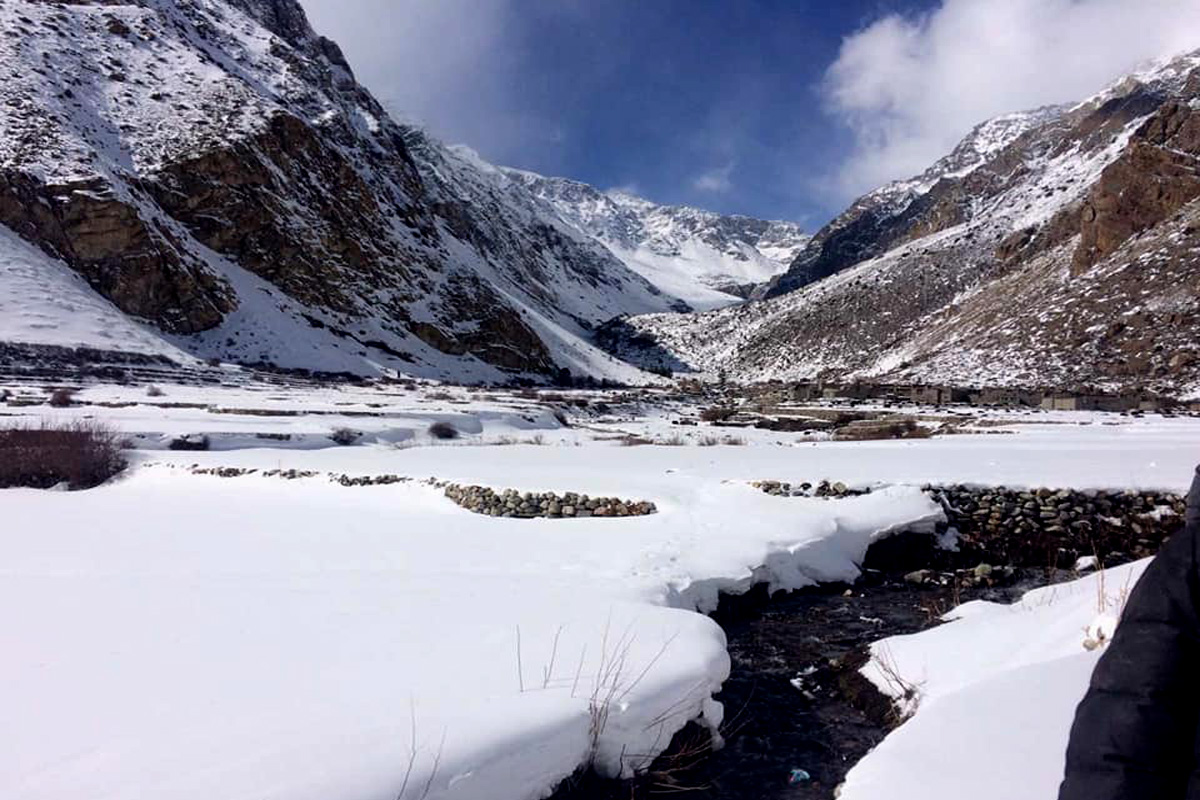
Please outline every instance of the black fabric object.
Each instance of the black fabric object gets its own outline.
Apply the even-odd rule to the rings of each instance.
[[[1185,529],[1173,536],[1145,572],[1131,594],[1114,637],[1095,670],[1087,694],[1078,707],[1067,751],[1065,776],[1058,800],[1200,800],[1200,539],[1200,467],[1188,496]]]

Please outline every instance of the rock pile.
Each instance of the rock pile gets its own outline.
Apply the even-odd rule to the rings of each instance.
[[[331,475],[329,479],[344,487],[360,487],[388,485],[411,482],[413,478],[392,474],[387,474],[371,476],[350,476],[343,474]]]
[[[275,469],[260,471],[255,468],[221,467],[201,467],[197,465],[192,465],[189,470],[192,474],[212,476],[222,478],[235,478],[256,475],[263,477],[274,477],[286,480],[293,480],[304,479],[319,476],[319,472],[307,470],[289,469]]]
[[[610,497],[596,497],[570,492],[560,495],[552,493],[523,493],[510,489],[499,492],[487,487],[450,484],[445,487],[445,495],[460,506],[475,513],[495,517],[522,518],[561,518],[646,516],[657,512],[655,503],[624,500]]]
[[[751,484],[769,495],[788,497],[807,497],[838,498],[866,495],[870,493],[870,488],[853,489],[841,482],[822,481],[816,484],[806,482],[796,485],[787,482],[775,481],[759,481]]]

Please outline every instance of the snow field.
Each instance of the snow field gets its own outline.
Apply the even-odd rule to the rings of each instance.
[[[849,773],[841,797],[847,800],[954,798],[969,790],[976,800],[1055,797],[1062,777],[1070,726],[1102,649],[1088,651],[1083,644],[1097,623],[1109,628],[1148,562],[1143,561],[1089,576],[1071,583],[1034,590],[1012,607],[978,601],[963,605],[946,616],[950,623],[915,635],[888,639],[873,646],[874,659],[863,671],[882,691],[895,697],[915,688],[914,715]]]
[[[163,388],[162,401],[203,403],[239,413],[142,405],[14,408],[15,420],[63,416],[98,416],[127,433],[227,435],[228,451],[132,453],[135,468],[108,486],[84,493],[0,491],[0,649],[0,700],[17,723],[0,731],[0,796],[36,800],[71,796],[320,800],[537,798],[584,763],[616,776],[646,765],[691,718],[718,728],[723,711],[712,699],[730,669],[722,630],[706,616],[722,591],[740,592],[761,581],[780,589],[854,578],[867,545],[893,529],[931,526],[941,513],[915,486],[928,481],[1088,487],[1135,486],[1183,490],[1200,447],[1200,424],[1190,419],[1130,419],[1084,414],[1040,415],[1008,436],[958,436],[903,442],[816,443],[794,434],[739,429],[744,446],[622,447],[617,433],[692,441],[718,430],[671,425],[680,408],[648,405],[636,419],[578,417],[568,429],[532,401],[455,390]],[[875,781],[928,786],[946,753],[982,772],[950,771],[927,797],[958,797],[977,777],[1015,769],[1041,788],[1058,767],[1069,717],[1091,669],[1083,631],[1096,616],[1096,592],[1085,585],[1014,607],[966,607],[963,620],[922,635],[955,637],[942,647],[929,637],[885,644],[897,671],[922,689],[917,714],[854,772],[845,797],[880,797]],[[428,478],[532,491],[573,491],[654,501],[660,513],[628,519],[512,520],[473,516],[421,481]],[[767,496],[749,481],[824,479],[889,486],[867,496],[836,501]],[[224,479],[189,472],[191,466],[313,470],[318,477],[291,481],[259,476]],[[409,475],[410,483],[352,489],[331,483],[325,473]],[[117,404],[146,400],[144,387],[89,387],[80,398]],[[427,424],[450,417],[465,430],[461,440],[428,447]],[[343,423],[369,434],[361,446],[333,447],[326,432]],[[284,450],[258,433],[290,433],[317,449]],[[413,432],[399,449],[384,434],[399,429]],[[1112,570],[1106,586],[1118,592],[1126,579]],[[1024,729],[999,730],[1022,712]]]

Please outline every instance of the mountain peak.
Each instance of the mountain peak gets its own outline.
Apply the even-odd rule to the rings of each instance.
[[[664,291],[677,296],[695,308],[710,308],[736,303],[759,285],[784,271],[791,259],[810,239],[797,224],[761,220],[739,215],[726,215],[687,206],[661,205],[621,189],[601,190],[575,180],[547,177],[526,171],[505,169],[507,175],[552,205],[564,219],[598,239],[633,269]]]

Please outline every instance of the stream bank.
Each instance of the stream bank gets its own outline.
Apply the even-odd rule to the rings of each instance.
[[[603,780],[587,772],[572,777],[559,786],[552,800],[627,800],[681,793],[711,800],[832,800],[846,773],[900,723],[892,702],[861,675],[871,644],[885,637],[917,633],[942,623],[941,617],[959,604],[978,599],[1011,604],[1031,589],[1077,578],[1079,574],[1056,565],[1086,552],[1101,553],[1099,564],[1112,566],[1154,553],[1175,527],[1170,513],[1146,516],[1157,504],[1139,502],[1133,492],[1122,496],[1129,517],[1119,519],[1109,506],[1080,514],[1089,524],[1060,526],[1052,535],[1001,536],[987,501],[1006,507],[1018,499],[1005,491],[941,487],[939,500],[955,507],[949,518],[966,529],[958,552],[938,549],[935,535],[904,533],[877,542],[867,553],[861,578],[852,585],[832,584],[769,597],[765,585],[741,596],[724,596],[713,617],[726,632],[733,671],[717,697],[725,706],[724,748],[711,752],[707,732],[694,725],[683,729],[647,772],[630,781]],[[1079,496],[1044,492],[1035,502],[1078,503]],[[988,500],[969,507],[979,494]]]

